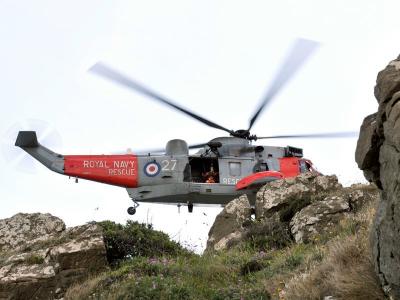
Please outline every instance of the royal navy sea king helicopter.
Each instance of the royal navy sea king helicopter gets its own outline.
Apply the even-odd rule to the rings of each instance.
[[[257,190],[260,186],[270,181],[299,175],[304,172],[317,172],[311,160],[303,158],[303,149],[295,147],[281,147],[251,144],[260,139],[299,138],[331,138],[356,136],[356,132],[342,132],[262,136],[253,135],[250,131],[259,116],[285,84],[314,51],[318,44],[308,40],[300,39],[295,42],[284,63],[262,101],[251,118],[247,129],[230,130],[191,111],[162,96],[141,84],[116,71],[102,63],[95,64],[90,71],[102,77],[134,90],[183,113],[209,126],[227,132],[229,136],[215,138],[206,143],[188,146],[185,141],[178,139],[171,140],[166,144],[165,151],[155,151],[144,154],[136,154],[130,153],[114,155],[62,155],[54,152],[39,143],[35,131],[20,131],[14,144],[20,147],[52,171],[75,178],[80,178],[122,187],[126,189],[134,205],[128,208],[128,213],[134,215],[140,202],[186,205],[191,213],[194,205],[223,205],[239,195],[246,193],[250,201],[254,203]],[[190,154],[189,149],[200,149],[194,154]]]

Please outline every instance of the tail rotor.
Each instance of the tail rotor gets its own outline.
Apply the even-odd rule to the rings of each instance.
[[[20,148],[15,146],[15,140],[19,131],[36,131],[39,143],[47,145],[52,148],[57,149],[61,149],[62,145],[62,140],[60,135],[54,127],[46,121],[35,119],[27,119],[15,123],[6,130],[1,137],[1,151],[2,157],[6,163],[6,164],[19,171],[32,174],[36,174],[39,163]]]

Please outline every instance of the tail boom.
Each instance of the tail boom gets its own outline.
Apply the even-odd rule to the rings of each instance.
[[[36,132],[32,131],[20,131],[17,138],[15,145],[21,148],[52,171],[65,175],[94,181],[114,185],[125,187],[134,188],[138,186],[138,163],[137,156],[132,154],[126,155],[62,155],[54,152],[41,145],[37,139]]]

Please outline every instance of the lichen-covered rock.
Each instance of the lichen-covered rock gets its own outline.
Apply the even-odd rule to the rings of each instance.
[[[268,218],[276,212],[289,205],[293,201],[306,198],[314,197],[318,194],[329,192],[343,187],[338,182],[336,175],[328,176],[324,176],[313,173],[304,173],[296,177],[278,180],[268,183],[261,188],[257,194],[255,206],[256,219]]]
[[[268,183],[259,190],[255,205],[256,220],[251,220],[251,208],[246,196],[242,196],[230,202],[217,217],[209,233],[209,238],[207,244],[207,250],[219,250],[226,249],[241,242],[250,241],[262,248],[274,249],[283,248],[294,240],[299,243],[307,242],[337,224],[350,213],[356,212],[368,202],[375,200],[377,196],[377,188],[373,185],[359,184],[343,188],[336,176],[325,176],[314,173],[305,173],[293,178],[288,178]]]
[[[17,242],[18,249],[13,251],[8,247],[0,253],[3,257],[0,261],[0,299],[55,299],[61,298],[66,289],[72,284],[84,278],[94,272],[98,272],[107,268],[106,252],[101,228],[95,224],[88,224],[66,229],[64,223],[59,219],[48,214],[44,215],[38,214],[31,215],[27,214],[18,214],[4,222],[12,232],[18,232],[17,236],[29,236],[20,229],[28,227],[26,220],[30,220],[29,227],[35,234],[31,235],[32,239],[27,239],[27,243]],[[41,222],[31,222],[39,217],[43,221],[42,215],[47,220],[51,220],[47,227]],[[36,232],[43,232],[44,238],[38,238]],[[10,235],[6,235],[7,242]],[[36,223],[39,229],[34,228]],[[3,243],[4,246],[11,243]]]
[[[348,200],[344,197],[338,196],[329,196],[321,201],[315,202],[296,213],[290,223],[291,232],[296,242],[301,243],[308,242],[314,240],[317,236],[327,232],[342,219],[346,217],[347,213],[351,210]]]
[[[355,184],[357,185],[352,185],[348,190],[347,196],[352,212],[356,212],[358,211],[368,203],[370,202],[374,202],[378,199],[379,195],[378,189],[373,184],[369,185],[359,184]]]
[[[19,213],[10,218],[6,219],[0,220],[0,251],[6,251],[11,249],[15,249],[21,245],[25,245],[29,242],[33,243],[40,240],[45,240],[65,230],[65,225],[62,220],[49,214],[33,213],[35,214],[27,214]]]
[[[375,95],[379,106],[374,127],[365,125],[369,121],[367,116],[361,128],[360,137],[357,145],[356,158],[358,165],[364,172],[367,179],[373,181],[381,190],[381,198],[375,218],[372,233],[372,249],[376,271],[387,294],[395,299],[400,299],[400,199],[400,168],[399,164],[400,156],[400,56],[395,60],[390,62],[388,66],[378,74]]]
[[[246,195],[242,195],[228,203],[216,218],[214,223],[210,230],[208,235],[209,237],[207,243],[207,250],[222,250],[228,248],[237,242],[240,241],[244,233],[244,228],[243,224],[247,221],[249,221],[251,216],[251,207]]]

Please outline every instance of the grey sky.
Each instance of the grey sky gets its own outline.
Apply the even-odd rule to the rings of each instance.
[[[253,128],[254,134],[263,135],[352,130],[357,130],[364,116],[376,111],[377,105],[372,94],[377,72],[400,53],[400,42],[398,36],[400,4],[396,1],[361,0],[343,1],[122,1],[0,1],[0,67],[1,106],[0,131],[4,135],[8,130],[29,119],[43,120],[56,129],[62,138],[63,146],[54,150],[67,154],[87,154],[107,153],[128,148],[139,149],[163,146],[169,139],[180,138],[192,143],[204,142],[223,133],[205,126],[141,96],[85,72],[97,60],[102,60],[181,104],[226,127],[237,129],[245,127],[294,39],[302,37],[319,41],[321,46],[316,53],[296,75],[262,115]],[[0,159],[0,218],[8,217],[17,212],[49,212],[61,217],[70,225],[101,219],[126,220],[127,216],[125,211],[130,202],[125,189],[80,180],[79,185],[40,166],[34,174],[18,171],[3,155]],[[265,142],[257,144],[291,145],[303,147],[306,157],[311,159],[323,173],[336,174],[344,184],[362,181],[363,177],[354,162],[355,139],[315,140],[298,139]],[[207,231],[219,209],[201,207],[190,217],[184,209],[179,216],[175,207],[143,204],[133,219],[141,221],[151,218],[156,228],[194,244],[205,241]]]

